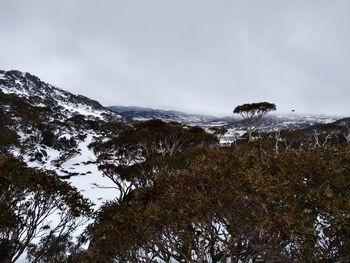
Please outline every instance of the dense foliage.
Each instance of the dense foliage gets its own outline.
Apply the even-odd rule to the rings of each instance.
[[[254,142],[240,142],[232,148],[206,147],[197,150],[190,148],[182,152],[162,159],[162,169],[156,169],[148,184],[136,188],[122,200],[105,205],[99,213],[96,222],[89,228],[90,248],[85,254],[84,261],[101,262],[110,262],[114,260],[122,262],[210,262],[235,262],[261,259],[267,262],[346,262],[350,259],[350,147],[345,144],[328,144],[322,147],[303,146],[274,149],[272,140],[262,140]]]
[[[76,189],[72,188],[69,184],[62,181],[54,174],[50,172],[45,172],[35,169],[26,167],[25,163],[9,155],[2,155],[0,158],[0,262],[15,262],[25,251],[29,249],[29,255],[32,261],[39,262],[58,262],[56,261],[42,261],[46,258],[55,258],[58,252],[62,260],[66,255],[67,250],[56,251],[52,248],[58,244],[52,242],[53,239],[60,239],[65,238],[67,243],[73,231],[87,219],[91,214],[89,202],[80,195]]]
[[[119,200],[123,200],[128,195],[132,189],[146,186],[152,182],[153,174],[161,169],[165,168],[163,164],[168,164],[167,160],[175,158],[169,158],[188,149],[200,148],[217,145],[218,141],[216,136],[205,132],[201,127],[185,127],[178,123],[165,123],[158,119],[149,121],[138,123],[134,127],[127,129],[113,139],[103,142],[96,142],[91,145],[97,155],[100,164],[99,169],[114,182],[119,192]]]

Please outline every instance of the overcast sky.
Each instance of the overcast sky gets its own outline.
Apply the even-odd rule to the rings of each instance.
[[[77,94],[82,94],[99,101],[105,105],[128,105],[149,106],[181,110],[199,113],[229,115],[236,105],[248,102],[268,101],[276,103],[279,112],[288,113],[293,109],[301,113],[350,115],[350,0],[344,0],[185,0],[0,0],[0,69],[14,69],[29,72],[54,85]]]

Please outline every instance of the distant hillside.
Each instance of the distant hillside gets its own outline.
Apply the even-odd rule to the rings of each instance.
[[[218,118],[205,115],[185,113],[180,111],[156,109],[144,107],[132,106],[109,106],[108,108],[126,118],[130,118],[136,120],[141,120],[160,119],[167,122],[173,121],[183,123],[204,123],[212,121]]]
[[[160,119],[167,122],[171,121],[207,127],[218,126],[223,126],[229,128],[243,128],[244,124],[241,118],[237,115],[222,117],[211,116],[187,113],[179,111],[158,109],[134,106],[110,106],[108,108],[124,117],[135,120],[139,120]],[[271,115],[273,114],[267,116],[262,124],[261,131],[268,131],[280,129],[304,129],[316,125],[334,122],[339,118],[333,116],[301,115],[294,114],[286,115]]]

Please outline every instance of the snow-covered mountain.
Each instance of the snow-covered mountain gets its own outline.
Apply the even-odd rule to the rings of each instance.
[[[13,70],[11,71],[4,71],[0,70],[0,89],[5,94],[12,94],[24,100],[33,106],[38,107],[49,107],[52,111],[54,115],[52,117],[61,121],[79,114],[91,119],[97,118],[103,120],[109,120],[119,118],[121,117],[106,109],[98,102],[81,95],[75,95],[66,91],[53,86],[42,81],[37,77],[28,73]]]
[[[30,167],[37,167],[49,170],[53,170],[63,179],[68,181],[77,188],[96,205],[95,210],[105,201],[115,198],[118,193],[112,187],[112,183],[99,171],[94,152],[88,146],[97,139],[105,139],[115,135],[127,125],[124,119],[119,115],[105,108],[98,102],[80,95],[75,95],[46,83],[31,74],[18,71],[0,71],[0,131],[2,135],[0,152],[9,151],[18,156],[22,157]]]

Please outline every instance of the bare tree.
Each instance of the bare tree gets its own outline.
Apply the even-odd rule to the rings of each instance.
[[[275,151],[278,155],[279,151],[279,142],[281,141],[281,137],[280,130],[278,130],[275,134],[275,141],[276,139],[275,144]]]
[[[346,127],[347,128],[347,132],[343,134],[344,137],[348,145],[349,143],[350,145],[350,128],[348,124]]]

